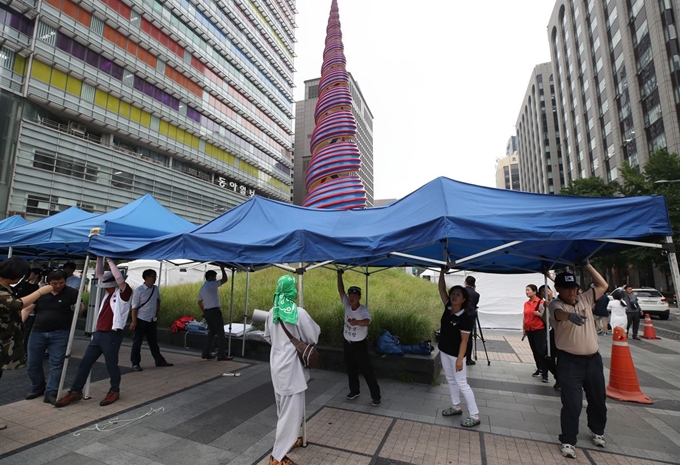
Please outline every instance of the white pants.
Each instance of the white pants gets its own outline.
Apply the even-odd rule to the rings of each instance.
[[[282,396],[275,392],[278,420],[277,422],[275,442],[273,448],[272,455],[277,461],[281,461],[291,449],[299,436],[301,423],[303,416],[305,401],[305,391],[289,396]]]
[[[470,416],[477,416],[479,412],[474,395],[466,379],[466,365],[464,360],[462,371],[457,372],[455,367],[457,358],[441,352],[440,353],[442,365],[449,387],[452,402],[454,406],[460,405],[460,393],[462,393],[468,407]]]

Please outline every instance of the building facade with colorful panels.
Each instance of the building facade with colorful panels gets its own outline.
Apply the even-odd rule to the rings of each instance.
[[[208,220],[256,194],[283,201],[291,201],[294,10],[293,2],[273,0],[160,1],[146,0],[134,5],[117,0],[84,0],[77,4],[69,0],[15,1],[8,7],[0,1],[4,43],[0,52],[0,125],[4,130],[1,145],[3,164],[0,176],[0,214],[25,213],[28,218],[53,214],[74,205],[98,213],[121,205],[149,192],[170,209],[196,223]]]

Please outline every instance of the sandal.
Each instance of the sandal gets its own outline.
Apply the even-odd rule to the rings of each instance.
[[[469,417],[461,421],[461,426],[469,428],[472,427],[479,425],[482,421],[478,418]]]
[[[0,424],[0,430],[2,430],[7,429],[7,425],[5,424]]]
[[[442,415],[445,416],[450,416],[461,415],[462,413],[462,409],[456,409],[455,407],[451,407],[442,411]]]
[[[296,448],[303,447],[303,438],[299,436],[291,448],[291,450],[295,449]]]

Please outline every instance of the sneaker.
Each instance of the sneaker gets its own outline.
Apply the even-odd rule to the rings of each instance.
[[[115,402],[119,399],[120,395],[118,391],[109,390],[105,398],[101,401],[99,405],[102,406],[106,406],[111,404]]]
[[[553,389],[556,390],[560,390],[561,388],[558,382],[556,381],[554,385],[553,384]]]
[[[471,366],[476,365],[476,362],[473,360],[467,360],[466,363],[467,366]]]
[[[228,361],[233,359],[233,356],[223,355],[221,355],[217,357],[217,361]]]
[[[602,447],[603,449],[606,445],[606,441],[602,435],[598,435],[590,431],[590,435],[595,446]]]
[[[166,361],[164,361],[159,364],[156,365],[156,367],[172,367],[175,365],[172,363],[170,363]]]
[[[138,365],[133,365],[132,369],[136,372],[140,372],[144,370],[143,369],[140,365],[136,364]]]
[[[214,359],[215,357],[215,355],[213,354],[202,354],[201,357],[203,359],[208,359],[206,360]]]
[[[45,393],[44,398],[44,403],[48,403],[54,405],[56,402],[56,395],[57,393],[53,391],[49,391]]]
[[[83,397],[82,391],[73,391],[69,390],[65,396],[54,403],[55,407],[59,408],[64,407],[68,405],[73,402],[80,401]]]
[[[540,370],[536,370],[532,375],[532,377],[537,377],[541,376],[541,372]]]
[[[381,405],[381,400],[379,399],[374,399],[373,398],[371,406],[377,407]]]
[[[544,377],[541,379],[542,383],[549,383],[549,380],[547,376],[545,377]]]
[[[602,329],[598,329],[597,332],[598,335],[600,335],[604,334],[604,331]]]
[[[31,391],[25,398],[27,400],[31,400],[41,396],[45,393],[46,388],[44,383],[37,388]]]
[[[353,400],[359,397],[360,395],[360,393],[358,392],[351,392],[347,394],[346,399],[351,400]]]
[[[561,452],[564,457],[575,459],[576,457],[575,449],[573,445],[569,444],[562,444],[561,447]]]

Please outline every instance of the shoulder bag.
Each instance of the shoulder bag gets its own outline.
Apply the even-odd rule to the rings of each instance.
[[[315,346],[300,340],[292,336],[282,321],[280,323],[284,331],[295,347],[299,358],[305,368],[316,368],[319,363],[319,354]]]

